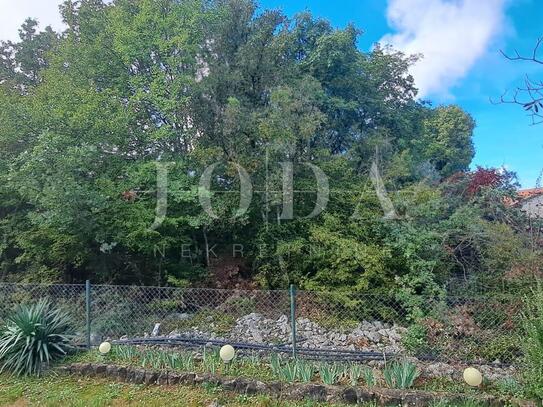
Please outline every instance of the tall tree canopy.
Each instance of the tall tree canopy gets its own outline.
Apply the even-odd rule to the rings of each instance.
[[[437,291],[453,275],[505,274],[513,265],[506,262],[489,264],[485,256],[491,243],[479,236],[491,234],[499,246],[503,239],[516,239],[523,245],[516,228],[502,219],[489,219],[489,207],[503,209],[503,199],[486,189],[511,194],[510,183],[503,187],[489,186],[471,195],[460,188],[470,182],[469,166],[474,153],[472,141],[473,119],[457,106],[432,107],[416,100],[417,91],[407,69],[416,59],[380,45],[365,53],[356,48],[360,31],[352,25],[340,30],[306,12],[289,19],[277,10],[261,10],[250,0],[118,0],[105,4],[98,0],[67,1],[60,7],[67,29],[58,35],[49,29],[37,33],[35,21],[27,20],[21,29],[19,43],[2,43],[0,73],[0,211],[0,272],[3,278],[40,281],[80,281],[86,278],[104,282],[194,284],[234,262],[239,272],[267,287],[283,287],[291,281],[307,288],[402,290],[406,292]],[[308,217],[318,203],[315,167],[326,175],[330,191],[326,208],[315,217]],[[282,216],[288,199],[282,192],[287,168],[293,171],[293,216]],[[393,192],[388,195],[397,212],[394,220],[383,217],[382,196],[375,190],[377,184]],[[246,211],[235,213],[244,197],[244,170],[251,182],[252,200]],[[243,258],[232,256],[233,245],[243,245]],[[212,204],[212,211],[202,209],[202,200]],[[201,186],[208,175],[211,188]],[[167,212],[160,210],[167,199]]]

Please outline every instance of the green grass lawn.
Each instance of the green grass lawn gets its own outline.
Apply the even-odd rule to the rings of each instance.
[[[230,393],[215,387],[203,386],[146,386],[112,382],[105,379],[89,378],[52,374],[42,378],[21,378],[4,375],[0,375],[0,406],[52,406],[57,407],[80,406],[84,407],[95,406],[158,406],[162,407],[179,406],[187,407],[196,406],[210,406],[215,400],[220,406],[239,407],[243,406],[262,407],[315,407],[324,405],[308,401],[297,403],[271,399],[267,397],[253,397]],[[327,406],[340,407],[340,405],[333,405],[327,404]]]
[[[106,406],[158,406],[163,407],[180,406],[185,407],[212,406],[215,401],[219,406],[232,407],[240,407],[244,406],[259,407],[347,407],[339,404],[316,403],[311,401],[295,402],[274,399],[264,396],[247,396],[223,391],[219,388],[210,386],[147,386],[113,382],[106,379],[102,379],[51,374],[41,378],[29,377],[15,377],[4,374],[0,376],[0,406],[39,406],[64,407],[79,406],[83,407]],[[466,402],[465,407],[480,407],[477,403]],[[437,403],[434,407],[453,407],[446,403]],[[373,403],[359,405],[365,407],[376,407]]]

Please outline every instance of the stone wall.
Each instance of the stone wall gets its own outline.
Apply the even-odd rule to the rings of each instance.
[[[465,396],[456,394],[438,393],[410,390],[383,389],[343,386],[331,386],[319,384],[290,384],[279,382],[265,383],[257,380],[242,378],[228,378],[206,374],[184,373],[154,370],[109,364],[76,363],[58,368],[63,372],[72,374],[108,378],[114,380],[137,384],[158,385],[195,385],[207,383],[221,387],[225,390],[242,394],[253,395],[262,394],[282,399],[295,400],[308,400],[354,404],[373,401],[382,406],[429,406],[440,400],[447,400],[452,404],[465,400]],[[512,405],[491,396],[480,396],[478,401],[488,406],[502,406]]]

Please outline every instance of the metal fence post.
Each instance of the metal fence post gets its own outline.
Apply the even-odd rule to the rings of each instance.
[[[85,288],[86,310],[86,343],[87,349],[91,349],[91,285],[90,280],[86,280]]]
[[[292,342],[292,355],[294,359],[296,356],[296,288],[292,283],[290,286],[290,302],[291,320]]]

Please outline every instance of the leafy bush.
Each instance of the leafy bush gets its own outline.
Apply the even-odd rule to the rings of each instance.
[[[410,325],[406,333],[402,338],[402,342],[406,350],[413,355],[417,356],[426,352],[428,347],[427,346],[427,328],[420,323]]]
[[[53,307],[46,301],[41,301],[33,305],[24,305],[17,308],[13,315],[8,318],[0,336],[0,360],[2,364],[0,371],[8,370],[18,375],[27,374],[39,375],[48,364],[65,356],[72,347],[70,343],[73,338],[73,333],[70,319],[66,313]]]
[[[524,329],[526,337],[520,342],[523,344],[525,357],[524,381],[528,394],[539,399],[543,399],[543,287],[539,283],[537,287],[533,292],[532,295],[526,298],[526,310],[523,316],[524,324]]]
[[[407,389],[413,386],[415,379],[419,376],[419,372],[415,364],[407,361],[401,362],[394,362],[388,366],[384,368],[383,374],[386,384],[391,388]]]
[[[486,340],[486,346],[478,346],[478,353],[484,360],[491,361],[498,360],[503,363],[510,363],[515,361],[521,353],[520,346],[520,342],[518,336],[512,333],[508,335],[498,335],[489,340]]]

